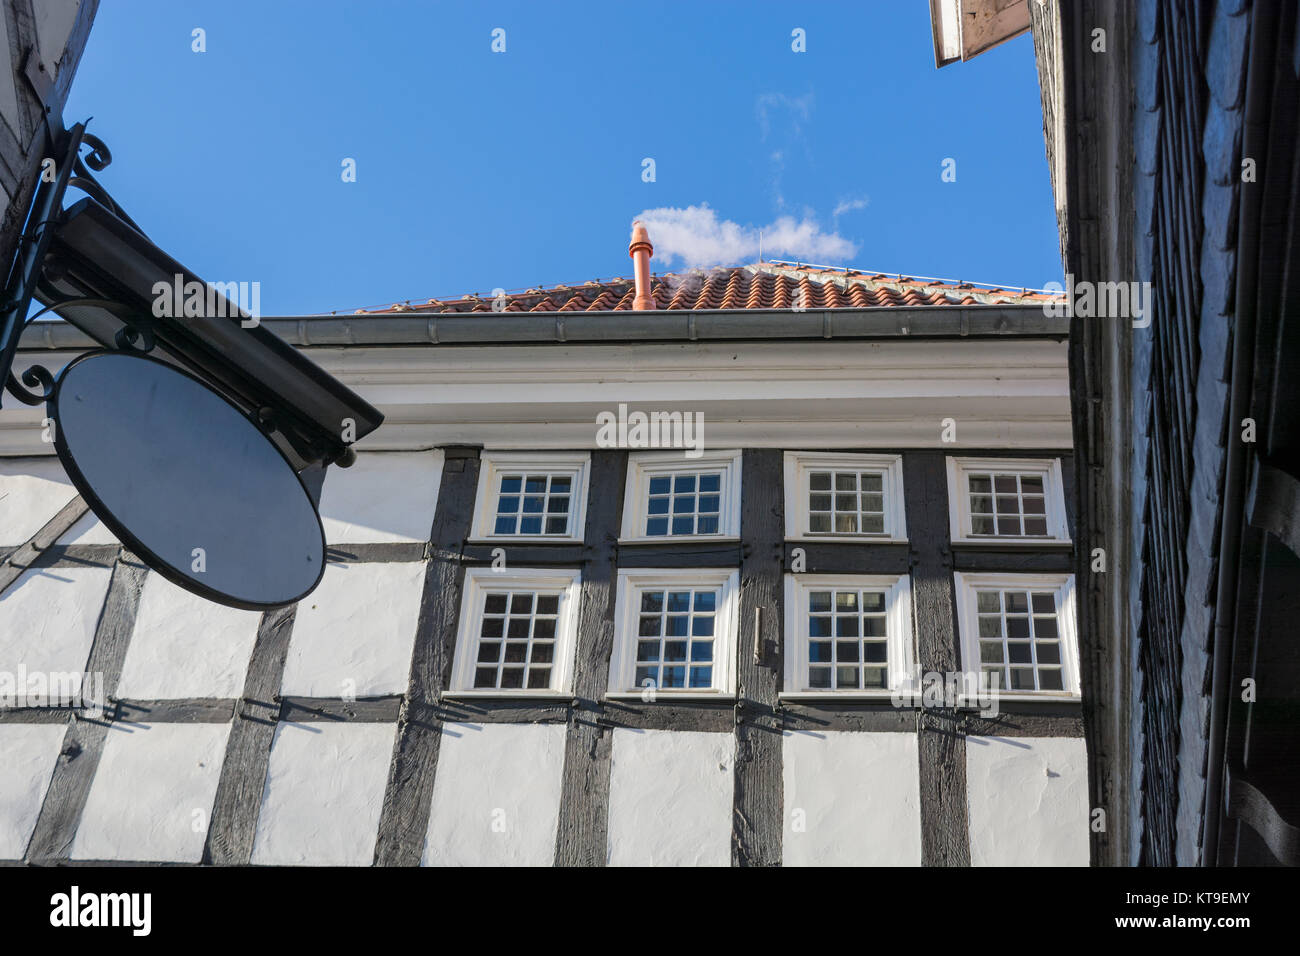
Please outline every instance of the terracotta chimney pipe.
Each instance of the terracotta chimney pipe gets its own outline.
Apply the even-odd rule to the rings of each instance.
[[[636,293],[632,309],[637,311],[654,310],[656,306],[651,293],[649,262],[653,249],[646,228],[639,220],[633,223],[631,241],[629,247],[629,256],[634,259],[635,287]]]

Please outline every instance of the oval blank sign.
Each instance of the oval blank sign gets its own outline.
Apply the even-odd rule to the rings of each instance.
[[[273,607],[298,601],[316,586],[324,570],[324,538],[319,515],[301,480],[269,438],[234,406],[192,376],[157,360],[128,353],[94,352],[66,367],[50,400],[57,452],[72,480],[94,512],[130,550],[170,581],[216,602],[249,609]]]

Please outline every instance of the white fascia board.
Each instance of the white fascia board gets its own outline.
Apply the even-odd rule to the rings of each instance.
[[[627,404],[630,410],[677,410],[703,413],[705,449],[728,447],[869,448],[1070,448],[1071,440],[1067,343],[1052,339],[999,337],[984,339],[760,341],[591,345],[331,347],[307,347],[304,354],[385,413],[385,425],[358,444],[360,450],[415,450],[462,442],[503,449],[590,449],[596,447],[596,414]],[[52,447],[40,440],[43,409],[0,409],[0,455],[49,454]],[[42,352],[41,362],[53,370],[76,353]],[[957,420],[957,443],[941,442],[942,419]]]

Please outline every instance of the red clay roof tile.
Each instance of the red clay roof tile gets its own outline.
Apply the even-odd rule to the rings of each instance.
[[[1060,295],[988,286],[865,273],[855,270],[763,262],[747,266],[663,274],[652,277],[652,295],[659,310],[746,309],[828,309],[915,306],[1029,304],[1055,300]],[[620,276],[607,280],[592,280],[576,285],[562,285],[505,294],[505,305],[494,311],[525,312],[631,311],[635,294],[633,281]],[[399,303],[376,309],[356,310],[356,314],[384,314],[396,312],[485,313],[493,311],[493,297],[470,294],[451,299],[429,299],[421,304]],[[801,291],[802,302],[795,301]]]

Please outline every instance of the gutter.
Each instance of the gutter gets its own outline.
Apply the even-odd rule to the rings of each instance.
[[[412,311],[377,315],[318,315],[265,317],[260,323],[289,344],[302,347],[324,347],[430,345],[506,345],[572,343],[604,344],[665,342],[842,339],[934,339],[1004,337],[1068,339],[1069,317],[1048,316],[1042,304],[997,306],[887,306],[874,308],[795,311],[770,309],[616,312],[442,313]],[[18,344],[21,351],[58,350],[98,347],[93,340],[66,322],[36,322],[25,329]]]

